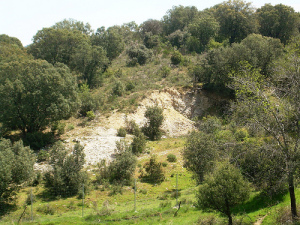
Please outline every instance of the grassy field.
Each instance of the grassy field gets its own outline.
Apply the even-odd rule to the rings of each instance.
[[[136,207],[134,199],[134,186],[122,187],[122,194],[117,192],[121,191],[109,185],[96,186],[98,185],[91,185],[90,190],[85,196],[83,207],[81,198],[77,197],[49,199],[45,193],[43,186],[29,187],[21,190],[16,197],[16,208],[1,218],[0,224],[16,224],[23,213],[21,224],[136,224],[226,224],[226,218],[215,212],[204,212],[195,207],[197,189],[190,172],[183,168],[183,162],[180,152],[184,148],[185,138],[171,138],[163,139],[159,141],[149,142],[147,148],[150,154],[146,153],[140,156],[138,164],[142,165],[149,159],[151,154],[156,154],[160,162],[166,162],[165,173],[166,180],[160,184],[152,184],[141,181],[138,177],[139,174],[138,167],[135,175],[136,179]],[[258,193],[253,192],[250,199],[244,204],[239,206],[234,209],[235,220],[242,221],[242,224],[252,224],[260,218],[267,215],[264,219],[262,224],[276,224],[276,218],[281,214],[287,213],[289,202],[289,197],[287,194],[279,196],[271,201],[259,196]],[[32,189],[35,202],[33,204],[32,211],[33,221],[31,221],[31,205],[24,211],[26,199],[27,199]],[[167,162],[167,155],[171,153],[177,156],[177,162]],[[87,168],[93,180],[96,175],[96,168]],[[176,203],[181,202],[180,208],[175,216],[177,210]],[[176,200],[176,185],[178,188],[178,197]],[[299,189],[295,195],[299,196]]]

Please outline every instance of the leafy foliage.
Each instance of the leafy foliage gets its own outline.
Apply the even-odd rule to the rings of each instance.
[[[138,63],[138,64],[142,65],[146,64],[146,63],[150,58],[151,60],[152,54],[152,50],[146,48],[146,46],[139,44],[134,44],[127,49],[127,53],[130,59],[129,65],[134,66]]]
[[[19,62],[15,61],[1,65],[0,78],[0,120],[4,126],[12,130],[19,129],[25,134],[44,130],[49,125],[53,122],[68,117],[73,113],[77,106],[77,100],[76,83],[68,68],[62,64],[57,64],[54,66],[42,60],[31,60]]]
[[[296,13],[293,8],[282,4],[278,4],[274,6],[270,4],[266,4],[259,9],[258,9],[256,13],[258,17],[258,21],[260,25],[259,30],[262,35],[275,38],[279,38],[283,44],[287,44],[291,37],[300,32],[297,29],[297,23],[299,23],[299,19]]]
[[[199,187],[198,202],[199,206],[205,209],[210,209],[217,210],[224,214],[228,217],[229,224],[232,225],[232,207],[242,203],[249,198],[249,194],[250,190],[248,182],[244,180],[239,170],[227,162],[217,165],[216,169],[208,176],[205,179],[202,186]]]
[[[163,109],[158,107],[159,106],[153,106],[155,107],[151,107],[147,108],[146,113],[145,111],[145,116],[148,120],[144,127],[142,129],[144,134],[151,140],[156,140],[161,138],[162,133],[160,129],[161,124],[162,125],[164,118],[163,113]]]
[[[142,171],[141,176],[146,182],[155,183],[161,183],[165,178],[163,167],[161,162],[157,162],[157,157],[156,155],[152,155],[149,161],[150,162],[146,162],[143,167],[144,167],[145,171]]]
[[[9,199],[10,195],[17,187],[17,185],[21,185],[25,182],[29,182],[33,180],[34,176],[34,170],[33,166],[35,162],[35,157],[33,153],[29,147],[24,147],[22,141],[19,141],[12,144],[10,140],[4,139],[0,139],[0,165],[1,163],[0,172],[0,198],[5,200]]]
[[[105,161],[102,161],[99,166],[100,168],[98,178],[97,178],[99,182],[104,182],[102,181],[107,180],[112,183],[118,183],[122,185],[129,185],[132,179],[133,174],[135,170],[137,161],[136,157],[131,151],[130,147],[123,141],[124,142],[117,142],[117,147],[115,157],[113,161],[112,160],[108,166],[107,166]]]
[[[88,178],[86,172],[82,171],[85,160],[84,161],[85,155],[83,151],[84,147],[77,143],[74,147],[72,154],[68,154],[68,150],[64,148],[66,147],[61,142],[57,142],[52,148],[50,152],[50,162],[53,166],[53,170],[47,172],[44,177],[45,181],[45,186],[49,193],[53,194],[56,196],[71,196],[77,194],[79,190],[81,190],[83,184],[87,184],[87,180]]]

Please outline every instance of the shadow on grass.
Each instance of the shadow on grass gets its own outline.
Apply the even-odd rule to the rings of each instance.
[[[285,195],[289,192],[285,191],[272,197],[265,195],[267,194],[261,193],[256,195],[250,199],[250,200],[243,204],[233,208],[233,212],[234,214],[245,213],[249,213],[257,211],[274,205],[279,203],[283,201],[285,196]]]
[[[15,204],[9,204],[5,202],[1,202],[0,200],[0,219],[5,215],[8,213],[12,211],[15,211],[17,209],[17,205]]]

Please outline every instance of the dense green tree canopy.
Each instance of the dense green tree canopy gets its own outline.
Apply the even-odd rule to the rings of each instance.
[[[37,32],[33,39],[33,44],[29,46],[29,51],[34,57],[39,59],[43,59],[54,65],[54,64],[58,62],[63,63],[70,66],[71,62],[71,58],[74,53],[77,46],[84,43],[89,42],[89,37],[77,30],[61,29],[49,28],[45,28]]]
[[[0,71],[0,120],[4,127],[10,130],[16,129],[20,129],[23,133],[40,131],[46,128],[51,122],[66,118],[76,109],[77,103],[76,81],[66,66],[62,64],[57,64],[53,66],[45,61],[41,60],[28,60],[26,61],[14,61],[2,64]]]
[[[299,22],[299,16],[295,12],[293,8],[282,4],[280,4],[273,6],[270,4],[266,4],[256,11],[257,13],[259,25],[259,30],[262,35],[280,39],[285,45],[291,37],[299,32],[297,25]]]
[[[119,56],[124,49],[125,47],[124,41],[119,31],[121,31],[116,27],[111,27],[106,30],[104,29],[106,28],[102,27],[97,29],[97,32],[93,35],[91,37],[92,44],[94,45],[103,47],[106,51],[107,53],[107,57],[111,60]]]
[[[23,49],[23,46],[20,40],[14,37],[11,37],[7,35],[3,34],[1,35],[0,36],[0,43],[1,45],[4,44],[4,43],[18,46],[21,49]]]
[[[198,14],[198,9],[194,6],[188,7],[190,6],[185,7],[181,5],[179,6],[174,6],[172,9],[168,10],[167,14],[163,17],[163,21],[162,19],[165,34],[168,35],[176,31],[177,30],[182,30],[189,25]]]
[[[195,52],[200,52],[204,50],[207,45],[212,38],[215,38],[219,30],[219,24],[214,17],[208,14],[204,13],[196,19],[191,23],[189,24],[188,29],[192,36],[197,39],[199,47],[199,49]],[[194,46],[197,43],[193,43]]]
[[[91,29],[91,25],[88,23],[84,24],[83,22],[72,19],[67,20],[67,19],[64,20],[57,23],[53,26],[51,26],[55,29],[64,29],[73,30],[77,30],[83,33],[83,34],[90,35],[92,34],[93,30]]]
[[[214,15],[220,25],[219,37],[221,41],[228,38],[230,43],[239,42],[245,38],[250,34],[256,32],[257,28],[256,29],[255,11],[251,4],[246,2],[242,0],[230,0],[219,4],[210,9],[210,10]]]
[[[214,171],[208,176],[206,178],[202,186],[201,185],[199,189],[198,200],[198,205],[205,209],[211,209],[216,210],[226,215],[228,218],[229,225],[233,225],[232,216],[232,207],[242,203],[248,199],[250,191],[249,184],[248,182],[244,180],[239,170],[227,162],[218,164]]]

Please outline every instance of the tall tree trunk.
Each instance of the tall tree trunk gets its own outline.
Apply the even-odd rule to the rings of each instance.
[[[225,200],[226,208],[226,214],[228,218],[228,224],[231,225],[233,224],[232,215],[231,217],[231,212],[229,204],[227,197]]]
[[[291,205],[291,211],[293,220],[295,220],[297,216],[296,200],[295,195],[294,179],[293,174],[290,173],[289,176],[288,180],[289,184],[289,190]]]

